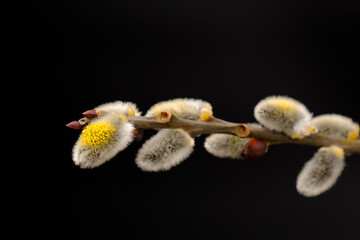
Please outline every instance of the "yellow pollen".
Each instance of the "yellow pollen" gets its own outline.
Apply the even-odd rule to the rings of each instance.
[[[125,124],[126,121],[127,122],[126,116],[122,114],[119,115],[119,116]]]
[[[236,136],[232,136],[232,141],[233,145],[236,145],[238,141],[238,137]]]
[[[344,156],[344,152],[342,148],[336,146],[332,146],[331,149],[336,156],[342,159]]]
[[[294,103],[288,100],[280,99],[276,99],[272,101],[272,105],[276,108],[282,112],[286,112],[286,111],[290,112],[294,112],[296,108]]]
[[[127,111],[129,112],[129,116],[135,116],[135,110],[132,108],[131,108]]]
[[[304,136],[300,134],[294,134],[290,137],[293,139],[302,139]]]
[[[359,138],[359,125],[357,125],[354,130],[348,133],[348,138],[352,140],[355,140]]]
[[[99,122],[95,123],[92,123],[85,128],[82,132],[81,138],[82,144],[89,147],[97,149],[102,147],[110,142],[112,139],[116,129],[114,125],[108,122]]]
[[[308,126],[307,129],[308,129],[310,133],[316,133],[318,131],[316,127],[312,125]]]
[[[159,115],[161,113],[160,109],[157,108],[159,107],[155,107],[154,109],[155,113],[155,115]],[[155,106],[156,106],[156,105],[155,104]]]
[[[232,142],[234,146],[233,145],[232,152],[233,153],[237,152],[236,151],[236,146],[238,141],[238,137],[237,136],[233,136],[232,138]]]
[[[358,134],[355,132],[349,132],[348,137],[348,138],[352,140],[356,140],[358,138]]]
[[[207,109],[206,109],[201,112],[199,120],[201,121],[205,121],[210,120],[208,119],[212,116],[212,112]]]

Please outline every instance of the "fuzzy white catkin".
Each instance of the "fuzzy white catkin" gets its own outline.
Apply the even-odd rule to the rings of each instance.
[[[355,123],[351,118],[337,114],[325,114],[314,117],[311,122],[318,130],[319,133],[322,133],[336,137],[339,137],[353,139],[357,139],[359,136],[359,124]]]
[[[122,114],[126,116],[140,116],[141,114],[137,107],[135,103],[130,102],[114,101],[115,102],[111,102],[103,104],[102,104],[96,107],[95,110],[101,110],[105,111],[109,113],[112,112],[118,114]]]
[[[106,123],[113,127],[114,131],[111,136],[108,141],[98,146],[89,144],[85,144],[82,136],[88,127],[86,127],[83,131],[73,148],[72,156],[74,163],[81,168],[92,168],[97,167],[101,165],[115,156],[119,152],[126,148],[130,144],[132,140],[132,131],[135,129],[133,125],[117,115],[118,114],[108,114],[104,116],[99,117],[92,121],[88,128],[90,128],[98,123]],[[88,141],[92,141],[91,137]],[[101,135],[99,142],[101,140]]]
[[[177,165],[190,156],[193,150],[194,142],[193,138],[191,138],[189,134],[184,131],[180,129],[161,129],[157,134],[153,136],[144,143],[142,147],[139,151],[136,157],[135,161],[138,167],[144,171],[155,172],[160,171],[164,171],[168,170]]]
[[[304,196],[308,197],[312,197],[317,196],[331,188],[336,182],[338,178],[341,174],[343,170],[345,165],[344,158],[344,153],[342,149],[336,146],[332,146],[328,147],[323,147],[318,150],[313,157],[313,158],[306,163],[301,171],[298,176],[296,184],[297,191]]]
[[[228,134],[211,134],[205,139],[204,146],[207,151],[213,155],[220,158],[245,159],[241,156],[248,142],[249,138],[240,138],[234,135]]]
[[[255,106],[254,111],[254,115],[257,121],[262,124],[266,128],[276,131],[284,133],[290,137],[295,138],[302,138],[308,135],[312,132],[314,132],[317,130],[311,126],[310,122],[312,115],[304,105],[298,101],[289,97],[283,96],[271,96],[262,100]]]
[[[155,117],[159,114],[164,111],[168,111],[175,115],[175,116],[191,120],[199,120],[206,121],[213,114],[211,105],[207,102],[199,99],[185,98],[176,99],[165,101],[160,102],[151,107],[147,112],[145,116],[148,117]]]

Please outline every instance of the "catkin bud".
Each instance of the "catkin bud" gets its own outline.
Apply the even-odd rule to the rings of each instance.
[[[191,120],[195,120],[206,121],[211,118],[213,114],[212,110],[212,106],[207,102],[202,100],[196,99],[181,98],[165,101],[160,102],[151,107],[148,111],[145,116],[148,117],[157,117],[162,112],[167,111],[178,117],[179,117]]]
[[[266,153],[268,149],[268,145],[262,140],[254,138],[240,138],[234,135],[228,134],[211,134],[205,139],[204,146],[207,151],[213,155],[220,158],[244,159],[254,159],[258,158],[262,156]]]
[[[204,146],[207,151],[213,155],[220,158],[222,158],[243,159],[242,155],[245,148],[249,139],[250,138],[240,138],[234,135],[228,134],[211,134],[205,139]]]
[[[127,122],[125,116],[112,113],[95,119],[83,129],[81,134],[74,146],[72,155],[74,163],[81,168],[93,168],[99,166],[114,157],[119,152],[126,148],[132,140],[134,127],[131,123]]]
[[[322,133],[336,137],[339,137],[346,138],[354,140],[359,138],[359,124],[354,122],[352,119],[338,114],[324,114],[313,118],[311,122],[314,126],[318,129],[319,133]]]
[[[318,150],[313,157],[313,158],[306,163],[301,171],[298,176],[296,186],[298,192],[303,195],[307,197],[313,197],[318,195],[326,191],[332,187],[336,182],[342,171],[345,165],[344,158],[344,152],[342,148],[335,146],[331,146],[329,147],[323,147]]]
[[[310,122],[312,115],[304,105],[296,100],[288,97],[282,96],[270,96],[260,101],[256,106],[254,110],[254,115],[257,121],[267,128],[275,131],[282,132],[292,138],[302,138],[312,133],[317,131],[315,127],[310,124]]]
[[[155,135],[149,139],[144,143],[142,147],[139,151],[135,160],[136,164],[140,168],[144,171],[154,172],[161,171],[165,171],[177,165],[190,156],[193,150],[194,142],[193,138],[191,138],[189,134],[184,131],[180,129],[162,129]]]
[[[83,126],[78,122],[80,121],[73,121],[69,123],[65,126],[72,129],[78,130],[82,129]]]

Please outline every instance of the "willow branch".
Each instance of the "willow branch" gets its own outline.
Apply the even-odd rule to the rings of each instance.
[[[223,121],[216,121],[215,118],[209,121],[198,121],[179,118],[175,116],[168,112],[163,112],[159,118],[135,117],[128,117],[128,121],[132,123],[136,128],[147,129],[154,129],[171,128],[173,129],[180,128],[184,130],[189,133],[193,137],[197,137],[204,134],[220,133],[224,133],[236,135],[240,137],[247,137],[250,133],[250,132],[246,124],[234,123],[227,122]]]
[[[193,137],[197,137],[204,134],[223,133],[236,135],[239,137],[252,137],[266,141],[272,145],[279,144],[296,144],[320,147],[325,146],[336,145],[343,148],[346,154],[360,154],[360,140],[353,140],[335,137],[318,133],[315,133],[302,139],[293,139],[282,133],[272,131],[264,128],[257,124],[248,124],[234,123],[213,117],[207,121],[202,121],[190,120],[176,117],[169,112],[162,112],[158,118],[152,117],[154,118],[145,117],[141,116],[127,117],[127,120],[133,124],[135,128],[147,130],[148,129],[161,129],[165,128],[176,129],[180,128],[188,132]],[[73,122],[67,125],[69,127],[78,129],[88,124],[91,120],[85,117],[76,122]],[[72,124],[77,127],[71,127]]]
[[[234,123],[215,118],[205,122],[192,120],[182,119],[170,114],[170,118],[163,121],[156,118],[136,117],[129,117],[128,121],[134,124],[135,128],[150,129],[175,128],[181,128],[188,132],[193,137],[199,136],[205,134],[220,133],[224,133],[236,135],[240,137],[252,137],[270,142],[272,145],[279,144],[297,144],[321,147],[324,146],[337,145],[342,147],[347,154],[360,154],[360,141],[329,136],[324,134],[316,133],[302,139],[292,139],[284,134],[272,131],[264,128],[256,124],[246,124]]]
[[[247,124],[250,131],[249,137],[253,137],[267,141],[269,141],[272,145],[281,144],[297,144],[313,146],[321,147],[326,146],[335,145],[339,146],[343,148],[346,154],[350,155],[351,154],[360,154],[360,140],[354,140],[336,137],[331,136],[319,133],[315,133],[302,139],[292,139],[284,134],[266,129],[258,125],[254,124]]]

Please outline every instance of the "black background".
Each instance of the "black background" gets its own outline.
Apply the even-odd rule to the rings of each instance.
[[[14,1],[5,4],[6,27],[2,31],[7,42],[3,47],[8,52],[6,69],[11,72],[8,82],[16,84],[12,88],[24,98],[16,110],[27,117],[27,127],[20,128],[27,139],[21,150],[27,157],[14,157],[22,180],[15,192],[20,193],[19,204],[15,209],[15,225],[23,222],[29,236],[50,238],[57,236],[87,239],[95,236],[101,239],[310,239],[359,239],[360,199],[360,160],[357,155],[346,159],[347,166],[338,182],[331,190],[316,198],[306,198],[298,194],[295,188],[296,177],[303,165],[313,154],[317,148],[291,145],[273,146],[265,157],[255,160],[240,161],[214,158],[203,149],[204,136],[197,138],[195,150],[189,159],[170,171],[158,173],[145,173],[136,167],[134,160],[139,145],[133,145],[99,168],[91,170],[83,170],[74,165],[71,158],[71,151],[79,133],[64,127],[66,123],[81,118],[81,113],[102,103],[118,100],[135,102],[143,113],[156,102],[177,97],[190,97],[203,99],[212,103],[215,116],[234,122],[255,121],[252,112],[257,102],[266,96],[276,94],[287,95],[302,101],[314,115],[326,113],[339,113],[360,121],[357,83],[359,79],[360,5],[358,1],[221,1],[199,1],[193,0],[171,1],[132,1],[28,1],[24,3]],[[144,140],[151,136],[155,131],[147,131]],[[19,100],[14,95],[10,101]]]

